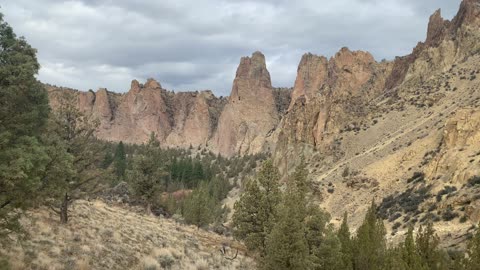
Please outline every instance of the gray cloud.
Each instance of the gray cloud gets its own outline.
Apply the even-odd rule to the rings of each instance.
[[[295,1],[277,0],[175,0],[150,1],[104,0],[77,0],[67,1],[45,0],[5,0],[1,10],[18,35],[24,35],[30,43],[39,50],[38,55],[42,68],[38,77],[45,82],[82,89],[93,89],[104,87],[119,92],[128,90],[130,81],[135,78],[141,80],[151,77],[159,79],[165,88],[179,90],[191,90],[212,89],[219,95],[228,95],[240,57],[259,49],[265,54],[274,86],[291,86],[294,82],[297,66],[302,54],[308,52],[330,56],[344,46],[357,50],[368,50],[379,60],[409,53],[418,41],[424,40],[429,15],[438,8],[442,8],[445,18],[451,18],[456,12],[461,0],[342,0],[330,1],[308,0]]]

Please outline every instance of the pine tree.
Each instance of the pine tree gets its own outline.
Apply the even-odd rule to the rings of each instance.
[[[473,238],[468,242],[466,254],[467,256],[464,261],[464,268],[467,270],[480,270],[480,229],[477,229],[477,231]]]
[[[386,252],[386,238],[385,240],[386,231],[382,220],[377,216],[376,209],[376,205],[373,201],[366,215],[363,223],[358,229],[354,244],[354,269],[363,270],[369,270],[382,269]]]
[[[39,81],[34,77],[38,72],[39,66],[36,56],[36,50],[30,46],[24,38],[18,38],[11,27],[3,19],[3,14],[0,13],[0,223],[3,228],[10,230],[16,227],[16,219],[11,210],[17,208],[25,208],[30,206],[36,201],[34,195],[38,194],[37,190],[42,186],[42,176],[50,160],[46,151],[40,140],[40,136],[45,126],[49,112],[47,92]]]
[[[216,205],[214,199],[209,195],[208,188],[205,184],[201,184],[199,188],[195,189],[189,197],[185,200],[184,209],[184,213],[183,215],[187,223],[196,225],[198,229],[213,222],[215,217],[213,214],[216,209]]]
[[[234,235],[239,239],[244,240],[245,244],[249,250],[256,252],[261,259],[265,256],[266,240],[266,236],[270,233],[275,221],[277,208],[281,200],[281,195],[279,187],[279,172],[273,165],[272,161],[268,160],[262,166],[255,180],[251,180],[247,183],[244,191],[239,200],[236,202],[234,207],[235,211],[233,215],[233,227]]]
[[[349,270],[349,269],[353,269],[353,244],[348,223],[348,215],[345,211],[342,223],[339,229],[337,234],[340,242],[341,243],[342,265],[342,269]]]
[[[302,197],[304,197],[306,201],[307,199],[307,195],[310,190],[310,183],[308,180],[308,171],[306,167],[307,165],[305,161],[305,159],[302,155],[300,162],[300,163],[296,168],[293,177],[293,179],[295,187]]]
[[[435,233],[432,222],[429,222],[426,227],[420,226],[417,234],[416,241],[416,246],[417,252],[420,257],[422,264],[426,265],[430,269],[444,269],[445,263],[443,259],[443,255],[438,248],[440,241],[439,237]]]
[[[413,270],[417,270],[428,269],[425,264],[422,263],[422,259],[418,252],[417,246],[414,240],[413,231],[413,226],[410,226],[407,233],[405,240],[401,246],[399,247],[403,264],[405,269]]]
[[[113,162],[116,176],[120,179],[124,177],[127,165],[125,148],[123,143],[124,142],[120,141],[117,146],[114,153]]]
[[[275,221],[276,209],[279,204],[281,200],[281,195],[279,182],[280,180],[280,175],[277,168],[273,164],[272,160],[268,160],[264,162],[264,163],[258,174],[258,181],[260,185],[263,196],[261,197],[260,206],[263,212],[265,231],[266,234],[270,233],[272,227]]]
[[[262,268],[274,270],[301,269],[307,269],[309,262],[309,251],[307,242],[305,236],[306,228],[301,216],[302,212],[299,208],[304,207],[298,201],[298,194],[295,194],[295,191],[288,191],[283,203],[279,208],[278,212],[279,214],[278,219],[273,227],[271,232],[266,239],[266,253],[265,257],[261,262]]]
[[[155,198],[161,194],[161,192],[165,191],[165,182],[168,175],[160,157],[159,144],[154,138],[146,146],[146,152],[135,156],[133,160],[132,168],[126,171],[126,177],[134,195],[145,203],[147,212],[150,212],[151,205],[154,203]]]
[[[310,257],[309,256],[310,266],[313,269],[343,270],[342,263],[341,243],[335,232],[333,227],[330,223],[330,215],[321,210],[318,206],[309,205],[307,209],[307,214],[305,222],[306,226],[306,237],[309,249]]]
[[[91,193],[99,189],[101,183],[101,179],[105,178],[105,171],[96,165],[101,163],[104,147],[94,138],[94,133],[99,124],[98,121],[94,120],[80,112],[76,105],[76,98],[73,93],[65,92],[59,98],[61,106],[51,115],[52,123],[49,127],[48,136],[56,137],[64,146],[66,151],[73,159],[71,165],[73,173],[61,183],[52,183],[55,187],[55,197],[59,200],[58,211],[53,208],[60,216],[61,223],[68,223],[68,209],[70,204],[75,200],[80,198],[86,193]]]
[[[265,224],[266,220],[259,202],[262,202],[264,194],[262,193],[256,180],[252,179],[247,182],[244,190],[239,200],[234,204],[234,213],[232,219],[234,236],[238,239],[242,239],[249,250],[256,251],[263,254],[264,240],[266,236],[265,229]]]

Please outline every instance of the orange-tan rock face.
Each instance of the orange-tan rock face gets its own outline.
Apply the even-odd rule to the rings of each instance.
[[[168,136],[166,140],[167,145],[172,146],[189,147],[190,145],[195,146],[208,146],[208,143],[214,131],[216,118],[219,117],[212,114],[219,114],[213,109],[216,105],[212,104],[218,101],[211,91],[204,91],[202,92],[197,92],[179,93],[174,96],[173,101],[173,115],[175,124],[172,131]]]
[[[323,151],[335,155],[342,153],[335,153],[334,139],[337,134],[348,125],[352,125],[357,118],[364,117],[369,113],[367,103],[383,92],[385,80],[391,65],[387,63],[377,63],[370,53],[359,51],[352,52],[347,48],[342,48],[335,56],[328,60],[324,57],[310,54],[305,54],[300,62],[291,101],[287,115],[283,119],[281,125],[281,131],[277,153],[285,158],[284,152],[291,148],[293,156],[298,155],[297,151],[305,147]],[[356,123],[352,128],[356,128],[360,123]]]
[[[100,126],[96,134],[98,138],[110,141],[123,141],[129,143],[145,143],[153,132],[162,144],[168,147],[180,147],[199,146],[206,147],[225,156],[256,153],[269,150],[275,144],[275,137],[271,136],[279,121],[279,111],[285,111],[290,93],[288,89],[272,89],[270,75],[266,67],[264,55],[257,51],[250,57],[243,57],[238,68],[236,77],[233,83],[232,92],[228,99],[215,97],[211,91],[174,93],[163,89],[157,81],[150,79],[143,85],[134,79],[128,92],[124,94],[118,94],[102,89],[96,92],[91,91],[85,92],[68,89],[49,87],[50,101],[53,108],[58,107],[59,100],[58,96],[64,91],[72,92],[76,96],[79,109],[84,113],[100,121]]]
[[[223,99],[216,98],[210,91],[179,93],[169,92],[162,88],[160,84],[153,79],[149,79],[144,86],[134,79],[129,90],[126,94],[118,94],[109,92],[105,89],[101,89],[95,93],[94,91],[83,92],[70,89],[60,89],[53,87],[49,87],[50,103],[54,109],[58,107],[58,98],[64,90],[71,92],[77,97],[77,105],[82,112],[100,121],[100,125],[96,134],[98,138],[110,141],[123,141],[129,143],[145,143],[153,132],[159,141],[165,145],[172,147],[205,146],[212,136],[218,121],[218,115],[225,103]]]
[[[457,111],[445,124],[444,132],[442,142],[435,157],[430,163],[426,171],[428,179],[442,180],[461,185],[466,183],[472,177],[480,174],[480,167],[473,161],[478,155],[480,147],[480,110],[472,108],[466,108]]]
[[[236,154],[257,153],[262,151],[267,138],[273,131],[278,124],[279,118],[272,89],[270,75],[266,67],[264,55],[259,52],[255,52],[251,57],[243,57],[237,70],[236,77],[234,81],[231,94],[225,107],[221,114],[218,125],[218,128],[213,141],[217,151],[223,155],[230,156]]]

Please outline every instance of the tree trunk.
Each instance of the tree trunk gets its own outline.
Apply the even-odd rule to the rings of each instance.
[[[65,196],[61,205],[60,212],[60,217],[61,223],[66,224],[68,221],[68,208],[69,200],[68,195],[69,194],[65,193]]]
[[[151,208],[151,204],[149,201],[146,206],[146,215],[151,215],[152,213]]]

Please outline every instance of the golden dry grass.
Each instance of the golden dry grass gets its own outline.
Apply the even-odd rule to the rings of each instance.
[[[8,257],[13,269],[153,269],[250,269],[254,268],[253,260],[245,256],[245,251],[243,246],[229,238],[205,231],[199,230],[195,227],[178,224],[172,220],[141,214],[137,211],[118,206],[108,205],[101,201],[90,202],[81,200],[74,203],[69,224],[65,225],[60,224],[56,215],[47,209],[43,208],[32,211],[26,213],[21,222],[28,233],[26,240],[22,240],[18,235],[11,235],[9,243],[0,244],[0,255]],[[228,251],[232,256],[238,248],[239,254],[235,260],[227,260],[219,251],[223,244],[229,246]]]

